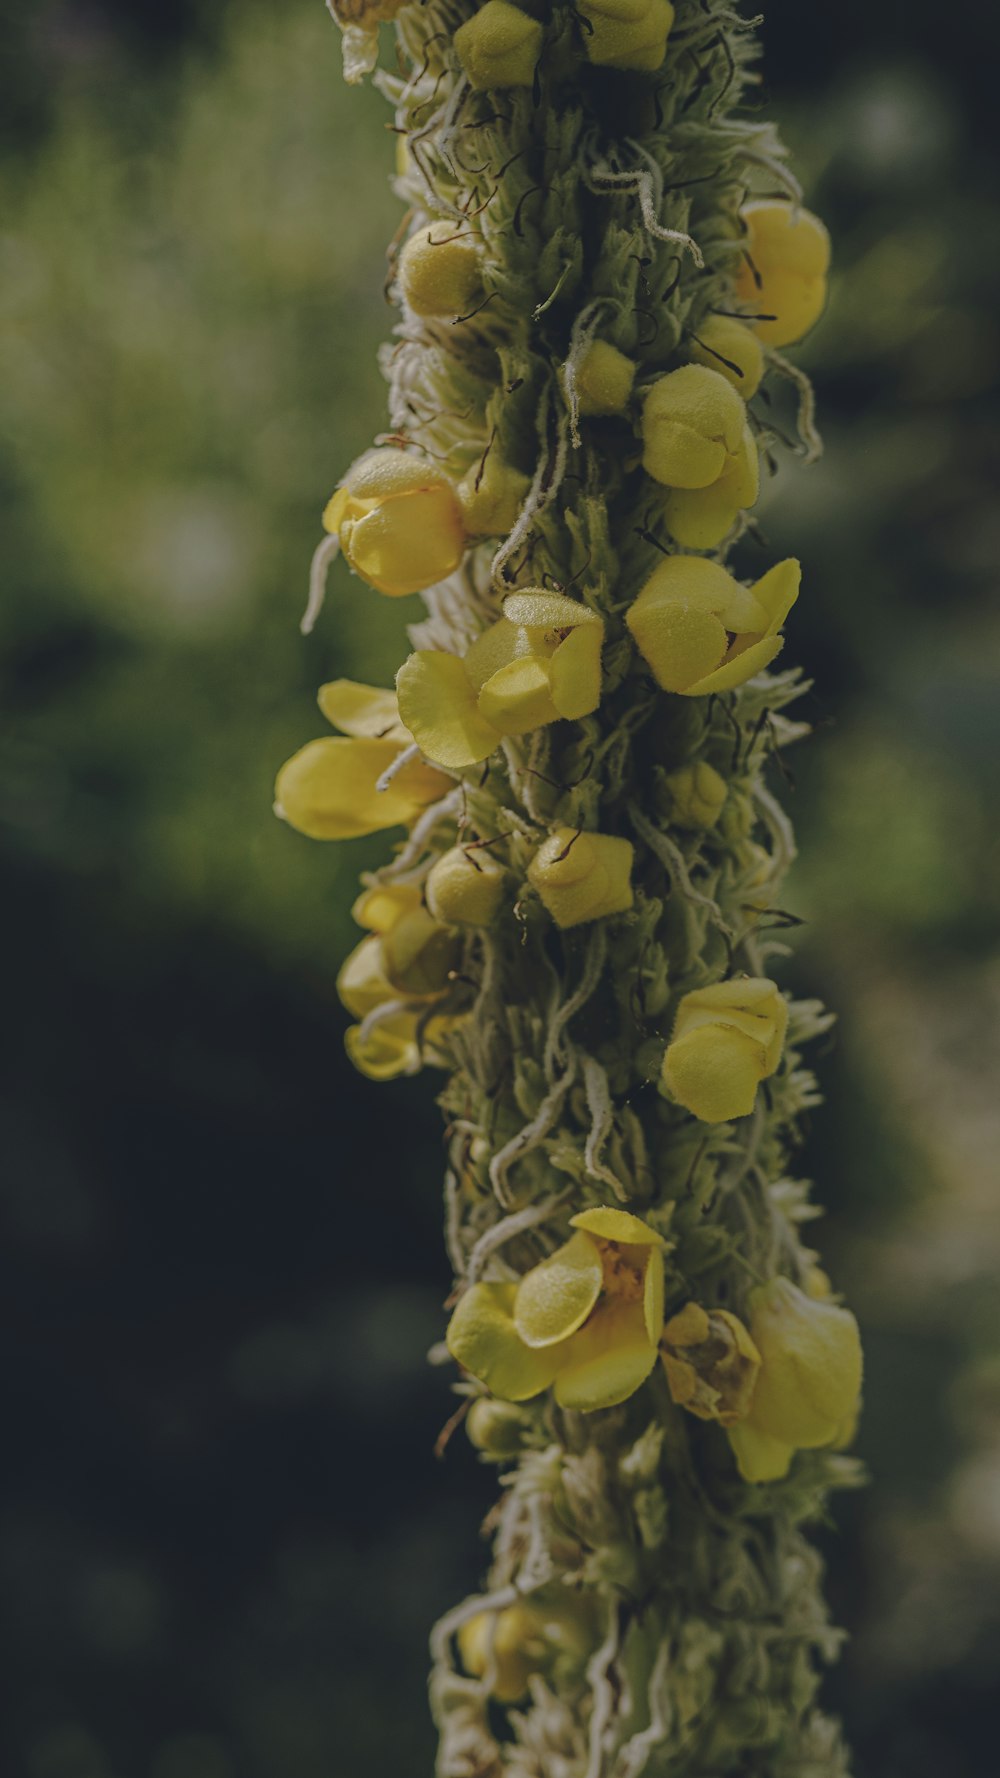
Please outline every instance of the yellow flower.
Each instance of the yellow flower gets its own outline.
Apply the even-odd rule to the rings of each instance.
[[[674,21],[674,7],[666,0],[580,0],[579,9],[583,19],[583,41],[587,57],[593,64],[624,70],[655,72],[664,62],[667,40]]]
[[[565,929],[630,909],[634,903],[631,878],[634,850],[630,841],[608,835],[558,827],[540,847],[527,870],[528,880],[559,927]]]
[[[576,374],[576,384],[579,412],[586,417],[619,414],[625,410],[630,399],[636,371],[636,364],[611,344],[602,340],[596,340],[590,346],[583,357]]]
[[[436,996],[402,992],[387,974],[383,937],[375,932],[361,941],[344,960],[337,978],[337,991],[345,1007],[361,1022],[391,1003],[398,1009],[373,1022],[363,1036],[363,1023],[350,1027],[345,1034],[345,1046],[350,1060],[364,1075],[376,1080],[386,1080],[417,1071],[424,1061],[446,1063],[439,1046],[458,1021],[454,1016],[435,1015],[426,1019],[428,1001]]]
[[[766,667],[782,647],[781,627],[798,594],[801,567],[794,558],[778,563],[748,590],[716,563],[698,557],[673,556],[663,561],[655,570],[626,614],[626,624],[659,685],[665,690],[688,696],[700,696],[735,688]]]
[[[669,774],[665,781],[670,794],[672,818],[681,828],[710,829],[716,825],[727,797],[728,791],[726,782],[716,770],[705,761],[698,761]]]
[[[456,488],[445,475],[412,453],[389,447],[370,450],[353,465],[322,514],[325,530],[336,535],[348,566],[379,591],[394,598],[425,589],[452,573],[461,563],[467,543]]]
[[[469,470],[457,486],[466,530],[470,537],[503,537],[512,529],[530,486],[530,477],[506,464],[491,450]]]
[[[750,1414],[728,1434],[742,1475],[750,1482],[777,1479],[787,1473],[794,1450],[801,1448],[836,1447],[850,1436],[859,1407],[863,1362],[859,1330],[853,1314],[833,1303],[809,1297],[788,1279],[779,1277],[750,1293],[750,1332],[761,1356],[761,1368]]]
[[[469,848],[456,846],[440,856],[431,868],[426,883],[427,906],[435,919],[445,924],[485,927],[492,924],[504,900],[508,873],[484,847]]]
[[[565,1611],[546,1607],[533,1598],[530,1602],[518,1603],[495,1614],[480,1613],[463,1623],[456,1636],[463,1664],[470,1675],[481,1679],[492,1666],[495,1677],[490,1692],[500,1703],[515,1703],[525,1695],[531,1675],[548,1670],[556,1659],[567,1658],[576,1666],[581,1664],[589,1652],[586,1617],[578,1608]]]
[[[750,400],[760,386],[764,372],[764,357],[761,344],[747,323],[730,316],[708,314],[700,324],[697,333],[691,340],[690,355],[695,362],[713,370],[724,377],[746,402]]]
[[[520,735],[561,718],[577,719],[595,710],[600,700],[603,621],[585,606],[560,594],[528,589],[508,596],[503,605],[503,617],[476,640],[463,658],[436,650],[413,653],[396,675],[401,717],[428,758],[455,771],[486,759],[505,735]]]
[[[707,1310],[692,1301],[667,1322],[660,1347],[672,1400],[701,1419],[714,1420],[727,1427],[745,1418],[751,1407],[761,1356],[745,1325],[732,1313],[721,1309]]]
[[[825,305],[830,257],[830,239],[824,224],[814,214],[785,200],[755,200],[745,205],[740,214],[747,228],[745,251],[736,276],[736,295],[752,314],[770,318],[750,322],[756,335],[767,344],[778,347],[799,341],[817,321]]]
[[[721,982],[686,994],[680,1003],[670,1043],[664,1056],[662,1078],[672,1097],[702,1121],[719,1123],[751,1113],[760,1081],[773,1074],[780,1063],[788,1019],[787,1004],[774,983],[766,978],[746,978]]]
[[[559,1405],[585,1412],[613,1406],[633,1395],[654,1368],[663,1321],[664,1240],[637,1217],[618,1209],[603,1207],[578,1214],[569,1220],[575,1234],[547,1259],[524,1275],[519,1283],[477,1283],[465,1292],[450,1321],[446,1340],[454,1358],[499,1397],[511,1401],[527,1400],[552,1385]]]
[[[321,688],[318,701],[324,714],[347,735],[320,739],[305,744],[277,773],[275,812],[299,831],[315,839],[341,839],[361,836],[394,826],[411,824],[428,804],[444,796],[452,781],[420,759],[409,760],[382,791],[376,788],[379,779],[391,767],[412,739],[400,722],[394,693],[340,679]]]
[[[452,220],[428,224],[416,230],[406,242],[400,255],[397,276],[402,295],[413,314],[426,318],[462,315],[474,305],[481,294],[480,271],[480,239]]]
[[[532,85],[543,38],[543,26],[507,0],[485,0],[485,4],[454,33],[454,46],[464,71],[473,87],[480,90]]]

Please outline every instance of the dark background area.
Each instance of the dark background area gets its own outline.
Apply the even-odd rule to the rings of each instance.
[[[338,567],[328,617],[309,643],[296,630],[320,507],[344,466],[381,426],[382,251],[398,220],[381,101],[341,85],[337,38],[319,0],[0,6],[0,519],[7,574],[0,616],[0,833],[6,950],[0,1199],[4,1474],[0,1515],[4,1778],[378,1778],[433,1765],[424,1691],[428,1625],[480,1575],[478,1525],[495,1485],[458,1436],[441,1463],[431,1450],[452,1398],[426,1362],[450,1282],[440,1235],[440,1140],[432,1077],[378,1088],[348,1070],[333,977],[349,943],[352,883],[381,843],[312,847],[269,817],[274,768],[320,727],[313,688],[338,670],[386,682],[416,609],[368,596]],[[801,553],[807,577],[788,645],[816,682],[808,712],[818,725],[788,794],[803,848],[789,900],[806,921],[783,980],[839,1012],[806,1161],[831,1212],[817,1234],[867,1333],[866,1493],[840,1501],[827,1543],[831,1599],[854,1638],[828,1689],[857,1747],[858,1778],[993,1778],[1000,1634],[1000,1208],[995,1157],[1000,1145],[1000,850],[995,819],[1000,667],[996,602],[1000,247],[993,124],[996,23],[977,3],[802,10],[782,0],[766,9],[764,103],[781,119],[809,197],[835,234],[836,272],[829,316],[799,356],[815,378],[829,451],[815,470],[783,466],[760,514],[774,554]]]

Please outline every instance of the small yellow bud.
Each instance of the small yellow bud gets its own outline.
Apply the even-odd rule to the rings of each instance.
[[[729,1426],[747,1417],[762,1359],[745,1325],[734,1315],[722,1309],[708,1310],[691,1301],[666,1323],[660,1346],[672,1400],[698,1417]]]
[[[422,907],[402,915],[380,938],[385,976],[396,991],[412,995],[436,995],[448,987],[449,975],[458,962],[459,950],[455,935],[440,924]]]
[[[725,376],[700,364],[688,364],[657,380],[646,396],[642,414],[643,464],[652,478],[672,491],[663,508],[667,527],[674,539],[689,548],[706,549],[715,546],[731,527],[739,511],[755,503],[759,488],[758,452],[747,422],[745,404]]]
[[[314,839],[344,839],[369,834],[398,825],[410,825],[428,804],[444,795],[452,782],[418,758],[407,762],[381,792],[375,785],[403,750],[399,742],[388,739],[331,737],[314,740],[295,753],[277,773],[275,812],[297,830]]]
[[[584,416],[596,416],[620,414],[625,410],[631,397],[636,370],[636,364],[607,341],[595,340],[587,350],[576,372],[576,383],[579,411]]]
[[[746,421],[745,404],[722,374],[701,365],[686,365],[656,380],[646,395],[642,413],[643,463],[649,475],[667,487],[700,489],[716,481],[738,449]]]
[[[858,1324],[850,1311],[826,1301],[811,1298],[785,1278],[778,1278],[750,1293],[750,1331],[760,1353],[762,1365],[749,1422],[757,1432],[796,1448],[813,1448],[832,1444],[848,1429],[859,1404],[863,1362]]]
[[[440,856],[432,867],[426,882],[427,905],[435,920],[445,924],[485,927],[492,924],[505,898],[507,872],[484,847],[471,848],[456,846]]]
[[[782,647],[781,626],[797,596],[800,576],[799,563],[791,558],[776,565],[749,590],[733,579],[719,564],[694,556],[671,556],[655,569],[626,615],[626,624],[662,690],[698,697],[738,686],[768,665]]]
[[[522,1447],[524,1428],[524,1417],[515,1405],[480,1396],[471,1405],[465,1423],[467,1435],[472,1445],[490,1459],[501,1460],[515,1456]]]
[[[485,0],[485,4],[454,33],[454,45],[463,69],[474,88],[482,90],[532,85],[543,39],[543,26],[507,0]]]
[[[788,1017],[787,1004],[774,983],[764,977],[721,982],[685,995],[680,1003],[671,1039],[664,1057],[662,1079],[672,1097],[702,1121],[719,1124],[748,1114],[753,1110],[758,1084],[776,1071],[781,1058]]]
[[[695,362],[713,370],[725,378],[746,402],[757,392],[764,373],[764,355],[759,341],[746,323],[729,316],[709,314],[701,323],[690,344],[690,355]]]
[[[527,872],[528,879],[557,925],[564,929],[630,909],[633,903],[631,879],[633,847],[629,841],[611,836],[559,827],[550,836],[536,854]]]
[[[488,451],[485,460],[478,461],[464,476],[457,489],[467,533],[473,537],[505,537],[515,523],[530,486],[530,477],[507,465],[492,451]]]
[[[717,823],[728,794],[726,782],[717,771],[706,762],[700,761],[679,769],[667,776],[666,782],[671,798],[671,811],[674,822],[680,827],[710,829]]]
[[[810,212],[785,200],[753,200],[740,211],[747,230],[745,249],[736,276],[736,295],[751,314],[763,317],[749,322],[759,339],[774,347],[795,343],[803,337],[817,321],[825,305],[830,257],[830,239],[824,224]]]
[[[413,454],[387,446],[364,454],[351,468],[324,511],[323,526],[336,535],[350,568],[377,589],[392,598],[423,590],[455,571],[464,556],[466,541],[461,509],[455,488],[446,476]]]
[[[674,9],[668,0],[580,0],[579,9],[583,19],[583,40],[587,57],[593,64],[623,70],[655,72],[664,62],[667,40],[674,21]]]
[[[398,282],[405,301],[412,312],[424,318],[462,315],[473,306],[481,294],[479,238],[453,221],[431,223],[417,230],[405,243],[399,259]]]

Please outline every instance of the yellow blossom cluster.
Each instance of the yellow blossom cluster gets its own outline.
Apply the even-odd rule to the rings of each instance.
[[[669,698],[710,700],[743,686],[776,658],[799,587],[799,563],[785,559],[748,586],[711,555],[743,526],[760,493],[759,423],[751,407],[772,349],[803,337],[824,305],[830,246],[822,223],[791,201],[751,199],[731,221],[739,254],[730,311],[710,310],[682,338],[675,368],[652,370],[593,332],[555,370],[572,422],[607,428],[671,547],[640,586],[529,584],[525,567],[490,604],[477,595],[466,646],[417,646],[399,668],[394,691],[336,679],[319,692],[320,709],[340,734],[308,742],[279,771],[276,812],[311,839],[349,839],[396,827],[413,832],[436,807],[447,810],[415,868],[374,874],[353,909],[366,934],[343,963],[336,987],[354,1021],[345,1038],[353,1063],[379,1081],[448,1058],[469,1006],[462,959],[528,902],[561,933],[602,920],[627,922],[644,892],[641,851],[623,833],[555,820],[463,841],[467,792],[541,729],[592,722],[607,696]],[[477,1395],[469,1428],[482,1449],[516,1449],[517,1427],[505,1407],[551,1392],[560,1409],[591,1413],[620,1405],[657,1372],[678,1408],[726,1430],[741,1475],[750,1483],[781,1479],[798,1449],[836,1445],[848,1435],[860,1393],[861,1356],[855,1319],[825,1293],[776,1275],[749,1292],[743,1310],[691,1299],[671,1264],[666,1215],[600,1205],[567,1217],[561,1245],[540,1234],[536,1264],[474,1280],[459,1296],[446,1341]],[[364,453],[347,471],[324,511],[323,567],[338,549],[353,574],[387,597],[505,581],[463,571],[488,564],[480,545],[510,536],[538,491],[530,464],[503,459],[494,428],[477,457],[463,447],[433,455],[403,436]],[[658,1087],[667,1117],[719,1126],[760,1112],[759,1088],[782,1067],[789,1008],[774,981],[729,969],[674,997],[671,1034],[660,1034]],[[414,221],[394,266],[393,286],[408,326],[432,339],[500,296],[487,232],[474,213]],[[535,88],[548,26],[512,0],[486,0],[454,33],[454,51],[473,92]],[[491,1677],[497,1698],[517,1700],[570,1628],[527,1603],[466,1621],[459,1638],[467,1671]],[[585,63],[624,73],[653,73],[664,64],[675,15],[670,0],[580,0],[573,19]],[[660,767],[669,820],[681,833],[711,835],[730,803],[730,782],[704,758]],[[349,23],[369,32],[398,9],[395,0],[380,0]],[[750,911],[767,889],[747,878]]]

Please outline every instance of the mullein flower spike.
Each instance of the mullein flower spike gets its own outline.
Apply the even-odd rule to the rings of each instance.
[[[447,1242],[455,1280],[446,1340],[469,1440],[484,1461],[506,1468],[486,1591],[450,1612],[434,1632],[432,1701],[441,1736],[437,1778],[629,1778],[848,1776],[840,1733],[816,1705],[817,1663],[834,1647],[803,1527],[856,1471],[844,1453],[861,1400],[859,1330],[798,1233],[813,1211],[792,1162],[801,1116],[818,1096],[802,1047],[827,1027],[816,1002],[790,1002],[775,979],[782,877],[795,848],[769,762],[806,729],[783,713],[803,687],[795,668],[774,669],[801,580],[797,561],[766,562],[752,584],[729,571],[726,552],[752,525],[760,471],[785,442],[769,427],[769,372],[806,379],[776,353],[815,323],[825,300],[830,246],[823,225],[799,204],[775,131],[756,109],[753,28],[721,0],[583,0],[555,9],[507,0],[329,0],[343,31],[347,78],[375,67],[379,24],[392,20],[398,54],[374,78],[394,109],[398,190],[409,208],[389,283],[399,338],[383,358],[390,389],[387,440],[351,465],[325,511],[305,627],[318,617],[327,570],[349,598],[362,580],[389,598],[421,593],[426,608],[391,691],[334,679],[319,704],[340,736],[309,742],[278,774],[278,813],[313,838],[395,832],[353,906],[363,934],[338,974],[350,1061],[374,1082],[440,1066],[447,1128]]]

